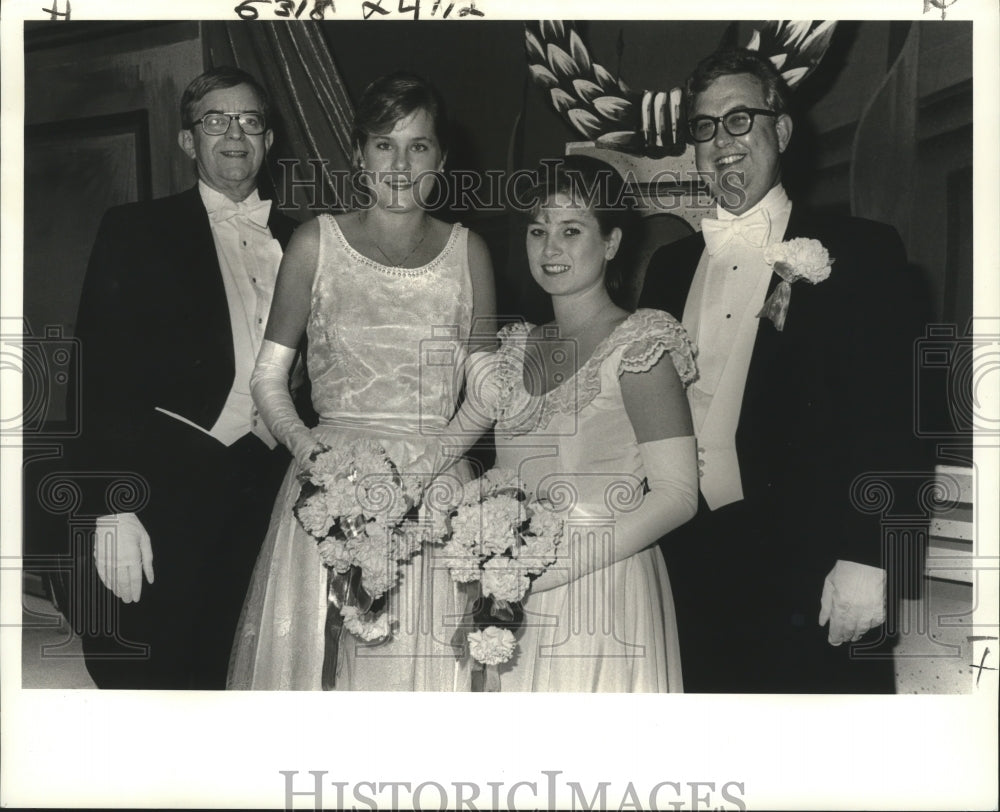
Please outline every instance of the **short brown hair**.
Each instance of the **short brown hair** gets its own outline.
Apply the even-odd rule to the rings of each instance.
[[[706,90],[715,80],[727,75],[746,74],[755,77],[761,86],[767,107],[780,115],[788,112],[790,91],[784,79],[770,60],[761,56],[758,52],[743,48],[733,48],[718,51],[703,59],[688,78],[686,87],[687,105],[688,111],[693,110],[696,96]]]
[[[449,138],[449,125],[444,101],[437,89],[428,81],[412,73],[397,72],[378,78],[367,86],[357,107],[352,134],[352,146],[360,152],[370,136],[387,134],[401,120],[421,109],[426,110],[432,119],[435,135],[443,152],[447,150]]]
[[[190,82],[182,96],[180,104],[181,121],[183,129],[190,129],[194,124],[194,108],[207,94],[215,90],[229,88],[244,84],[249,86],[254,92],[260,103],[266,126],[270,128],[271,109],[269,95],[262,85],[250,74],[238,68],[230,66],[219,66],[203,73]]]

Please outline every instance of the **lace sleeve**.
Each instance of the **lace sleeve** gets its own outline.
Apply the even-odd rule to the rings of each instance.
[[[618,370],[619,375],[624,372],[644,372],[652,368],[665,352],[669,352],[673,363],[685,387],[697,380],[698,374],[695,360],[696,350],[683,326],[671,315],[663,311],[645,308],[636,311],[623,326],[618,344],[624,346]]]
[[[523,375],[517,350],[517,346],[527,335],[531,328],[523,322],[515,322],[506,325],[498,331],[500,346],[496,353],[492,371],[497,392],[497,403],[496,416],[502,420],[508,409],[518,378]]]

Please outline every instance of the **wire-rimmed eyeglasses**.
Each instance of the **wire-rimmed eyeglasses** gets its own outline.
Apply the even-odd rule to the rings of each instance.
[[[731,110],[719,117],[714,117],[703,115],[691,117],[688,121],[688,129],[692,139],[696,142],[703,143],[711,140],[716,136],[718,124],[722,123],[725,130],[730,136],[740,136],[749,133],[753,127],[755,116],[760,115],[775,116],[780,115],[775,111],[766,109],[741,107]]]
[[[220,112],[212,112],[193,122],[191,126],[200,124],[207,135],[223,135],[228,131],[232,120],[236,119],[245,135],[258,135],[264,133],[266,126],[264,114],[255,111],[230,113]]]

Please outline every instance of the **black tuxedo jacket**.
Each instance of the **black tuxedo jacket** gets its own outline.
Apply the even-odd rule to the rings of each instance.
[[[888,226],[856,218],[816,217],[794,205],[784,239],[803,237],[820,240],[834,260],[830,277],[814,286],[801,280],[793,284],[785,328],[780,333],[767,318],[759,321],[735,438],[745,499],[710,512],[702,500],[697,518],[660,542],[677,592],[682,641],[704,633],[757,634],[758,627],[813,630],[818,652],[827,633],[816,626],[824,577],[839,559],[885,567],[877,488],[860,488],[863,475],[878,472],[913,470],[913,343],[917,334],[916,290],[899,236]],[[639,306],[665,309],[680,319],[705,242],[698,232],[660,249],[650,261]],[[686,684],[690,665],[687,650],[684,663]],[[711,628],[712,611],[721,627]],[[797,689],[793,680],[779,690]],[[780,279],[774,274],[769,295]]]
[[[77,333],[81,343],[81,438],[70,447],[72,466],[83,488],[82,512],[91,516],[134,511],[151,537],[156,581],[144,584],[140,601],[125,604],[110,597],[92,569],[89,540],[79,546],[75,628],[82,634],[88,669],[100,688],[224,688],[229,652],[246,589],[289,455],[283,448],[270,451],[252,434],[227,447],[203,432],[157,410],[158,406],[208,430],[219,416],[234,382],[235,364],[229,309],[208,216],[196,187],[173,197],[113,208],[104,216],[91,256],[81,302]],[[272,210],[268,227],[284,247],[295,222]]]
[[[175,196],[112,208],[104,215],[92,252],[80,304],[76,336],[81,340],[81,404],[82,430],[74,461],[76,470],[145,472],[166,440],[162,428],[165,417],[155,407],[178,414],[207,429],[218,419],[232,385],[235,372],[229,309],[208,216],[196,186]],[[272,208],[268,226],[284,248],[297,224]],[[88,513],[118,512],[96,503]]]

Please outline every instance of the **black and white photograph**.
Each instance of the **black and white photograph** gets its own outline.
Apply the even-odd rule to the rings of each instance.
[[[779,20],[789,7],[700,6],[456,0],[217,0],[202,2],[3,2],[2,191],[2,800],[4,806],[341,809],[997,809],[1000,312],[997,280],[1000,10],[981,0],[894,0],[883,8],[819,2],[794,11],[828,19]]]

